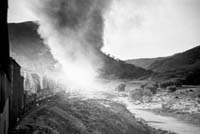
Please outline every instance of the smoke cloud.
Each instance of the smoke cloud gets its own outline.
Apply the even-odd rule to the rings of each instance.
[[[110,4],[110,0],[41,0],[32,0],[29,4],[32,10],[35,15],[39,20],[39,25],[40,25],[38,30],[41,36],[45,40],[45,44],[49,47],[51,52],[54,57],[60,64],[60,74],[63,79],[68,85],[70,84],[78,86],[87,86],[93,83],[95,78],[98,74],[98,69],[100,69],[103,63],[101,59],[98,54],[103,46],[103,33],[104,21],[103,16],[106,10]]]

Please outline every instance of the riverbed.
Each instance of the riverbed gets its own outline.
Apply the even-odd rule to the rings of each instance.
[[[183,121],[181,121],[173,117],[159,115],[149,111],[143,109],[138,105],[133,104],[128,98],[129,97],[118,97],[120,98],[115,98],[114,100],[124,104],[129,111],[134,114],[135,117],[144,119],[148,124],[149,125],[155,128],[164,130],[174,132],[178,134],[199,134],[200,132],[200,127],[196,125],[190,124]]]

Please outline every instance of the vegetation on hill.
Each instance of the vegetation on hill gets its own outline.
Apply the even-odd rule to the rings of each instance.
[[[134,64],[137,66],[138,65],[141,67],[152,70],[157,73],[154,74],[152,78],[159,81],[168,80],[176,82],[177,81],[181,81],[183,84],[196,85],[200,84],[200,46],[198,46],[196,47],[191,49],[184,52],[180,53],[167,57],[160,58],[146,59],[142,59],[132,60],[132,62],[128,61],[126,62]]]
[[[102,57],[103,57],[104,61],[105,65],[104,63],[103,74],[105,76],[113,76],[114,78],[131,79],[136,79],[147,76],[151,75],[153,73],[152,71],[143,69],[144,68],[137,67],[133,65],[127,63],[121,60],[115,59],[109,56],[104,54]]]
[[[165,59],[162,57],[160,58],[148,58],[134,59],[126,60],[127,63],[132,64],[139,67],[146,69],[149,69],[149,66],[153,63],[160,60]]]
[[[153,70],[157,72],[163,72],[177,70],[189,70],[196,69],[200,63],[200,46],[198,46],[196,47],[181,53],[176,54],[172,56],[165,58],[162,60],[158,60],[152,63],[148,68],[149,69]]]

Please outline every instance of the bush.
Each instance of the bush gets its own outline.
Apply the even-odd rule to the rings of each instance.
[[[159,86],[158,87],[158,83],[150,83],[142,85],[141,84],[141,88],[145,90],[150,90],[152,94],[156,94]]]
[[[146,102],[150,102],[152,99],[153,94],[152,93],[150,89],[143,89],[139,88],[141,89],[136,89],[130,92],[129,95],[130,98],[135,101],[139,101],[141,103]]]
[[[160,87],[163,88],[168,88],[166,87],[170,86],[175,84],[171,81],[163,81],[165,82],[161,82]]]
[[[170,111],[171,107],[172,106],[166,103],[165,103],[163,104],[162,105],[162,110],[166,111]]]
[[[153,94],[152,93],[150,89],[145,89],[143,92],[143,96],[152,97]]]
[[[148,85],[148,83],[144,83],[146,84],[143,84],[139,87],[143,89]]]
[[[143,93],[143,89],[134,89],[136,90],[131,90],[133,91],[129,92],[129,97],[135,101],[138,101],[143,102],[142,98],[144,94]]]
[[[182,85],[182,81],[178,79],[174,80],[172,80],[161,82],[160,87],[163,88],[167,88],[168,86],[172,86],[181,87]]]
[[[152,94],[156,94],[157,93],[157,89],[159,88],[155,87],[151,86],[153,87],[148,87],[148,88],[151,92]]]
[[[167,89],[169,92],[175,92],[177,89],[177,87],[173,85],[174,86],[168,86]]]
[[[125,84],[121,84],[117,86],[116,90],[120,92],[124,92],[126,87],[126,85]]]

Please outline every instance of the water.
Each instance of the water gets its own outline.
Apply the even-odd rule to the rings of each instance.
[[[134,117],[142,118],[151,126],[155,128],[156,128],[173,132],[180,134],[200,134],[200,127],[196,125],[191,124],[183,122],[183,121],[178,120],[175,118],[167,116],[163,116],[147,111],[145,111],[138,108],[141,108],[137,106],[132,103],[126,98],[121,99],[120,97],[121,102],[125,104],[126,105],[128,110],[136,116]]]
[[[99,98],[105,98],[116,101],[125,105],[129,111],[135,115],[135,117],[144,119],[149,125],[155,128],[164,130],[177,133],[178,134],[200,134],[200,126],[199,126],[184,122],[172,117],[159,115],[149,111],[142,110],[140,106],[138,105],[136,105],[129,100],[128,97],[119,97],[119,95],[110,91],[109,92],[102,92],[98,93]]]

